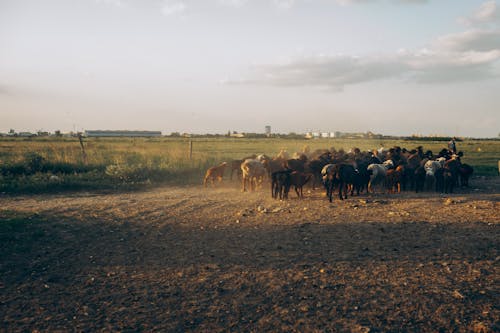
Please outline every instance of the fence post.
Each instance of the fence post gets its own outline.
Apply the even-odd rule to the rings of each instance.
[[[193,146],[193,142],[191,139],[189,142],[189,159],[192,160]]]
[[[81,134],[82,133],[78,133],[78,137],[80,144],[82,152],[83,161],[86,166],[87,163],[87,156],[83,142],[83,138]]]

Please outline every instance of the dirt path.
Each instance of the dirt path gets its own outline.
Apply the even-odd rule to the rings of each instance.
[[[188,187],[162,188],[141,192],[112,194],[82,193],[63,195],[0,197],[1,242],[0,281],[0,331],[174,331],[335,331],[368,332],[409,331],[500,331],[500,256],[500,178],[476,178],[471,182],[474,187],[446,197],[436,193],[362,196],[329,204],[321,191],[308,192],[304,200],[277,201],[272,199],[267,188],[255,193],[241,193],[236,183],[217,188]]]

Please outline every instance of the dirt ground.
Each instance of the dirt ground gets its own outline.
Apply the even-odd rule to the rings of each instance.
[[[242,193],[236,182],[212,188],[194,187],[163,187],[135,193],[81,193],[8,197],[0,194],[1,245],[0,273],[0,332],[97,332],[101,331],[240,332],[500,332],[500,177],[471,179],[471,187],[452,195],[413,193],[363,195],[329,203],[322,191],[306,190],[304,200],[298,200],[293,192],[287,201],[272,200],[268,186],[254,193]]]

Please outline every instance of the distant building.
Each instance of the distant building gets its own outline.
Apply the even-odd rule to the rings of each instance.
[[[50,135],[50,133],[46,131],[38,131],[37,134],[37,136],[42,137],[46,137]]]
[[[18,133],[18,136],[23,137],[32,137],[36,136],[36,134],[29,132],[22,132]]]
[[[267,137],[268,135],[268,138],[271,134],[271,126],[267,125],[269,126],[265,126],[265,133]]]
[[[87,130],[84,132],[84,136],[89,137],[159,137],[162,135],[161,131],[136,131],[116,130]]]
[[[307,132],[305,135],[306,140],[307,139],[316,138],[334,138],[335,136],[335,132]]]
[[[380,134],[376,134],[372,132],[369,131],[365,133],[354,133],[335,131],[325,132],[318,131],[316,132],[308,132],[305,134],[305,138],[310,139],[315,138],[313,139],[324,138],[343,138],[348,139],[369,138],[380,138],[383,136]]]

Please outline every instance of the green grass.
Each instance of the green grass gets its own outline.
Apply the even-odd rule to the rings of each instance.
[[[445,141],[428,141],[365,139],[324,139],[308,140],[272,138],[264,139],[204,138],[86,138],[84,142],[86,153],[86,162],[77,138],[0,138],[0,192],[13,193],[35,193],[88,189],[129,189],[143,186],[167,183],[176,185],[199,184],[206,169],[221,162],[244,157],[253,154],[265,154],[273,156],[283,149],[291,154],[302,151],[307,146],[310,150],[334,148],[348,150],[355,147],[365,150],[372,150],[383,146],[387,148],[397,145],[409,149],[422,145],[424,149],[436,152],[447,146]],[[491,176],[497,174],[497,162],[500,157],[500,140],[466,140],[457,143],[458,149],[464,152],[463,162],[473,166],[477,175]],[[192,158],[190,159],[190,140],[192,144]]]

